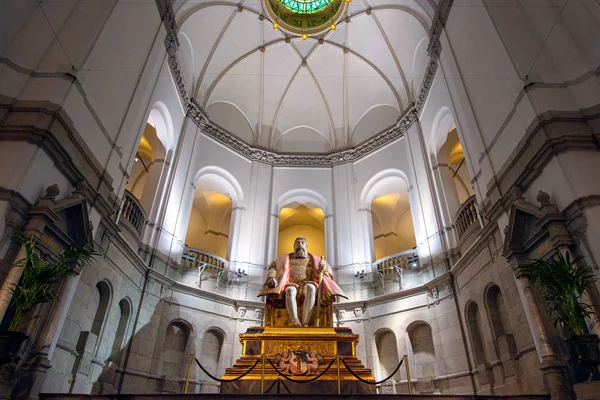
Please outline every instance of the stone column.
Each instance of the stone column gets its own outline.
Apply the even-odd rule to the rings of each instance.
[[[574,394],[572,391],[566,372],[566,368],[556,356],[550,344],[548,335],[544,325],[542,316],[536,302],[534,294],[530,285],[529,276],[521,272],[518,268],[519,263],[514,259],[511,261],[515,275],[516,283],[520,298],[524,308],[528,323],[541,366],[539,367],[543,373],[546,386],[550,394],[552,400],[569,400],[574,399]]]

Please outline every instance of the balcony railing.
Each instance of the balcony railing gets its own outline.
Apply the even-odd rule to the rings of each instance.
[[[146,221],[146,214],[143,208],[139,202],[132,193],[126,190],[124,192],[124,198],[123,205],[121,211],[121,220],[127,221],[133,228],[137,233],[138,237],[141,235]]]
[[[376,266],[377,275],[381,282],[383,291],[385,294],[385,281],[390,279],[395,280],[399,283],[399,291],[404,287],[404,271],[410,270],[413,271],[419,269],[420,266],[418,253],[416,249],[411,249],[385,257],[375,261],[374,265]]]
[[[458,235],[460,240],[463,236],[473,225],[478,224],[478,220],[477,205],[475,196],[473,195],[466,200],[461,206],[457,212],[455,218],[455,226],[457,227]]]
[[[192,269],[198,269],[198,280],[197,282],[200,288],[201,286],[204,275],[209,275],[216,278],[216,286],[218,287],[220,281],[228,267],[228,261],[225,259],[215,255],[205,252],[201,250],[186,246],[182,255],[182,265],[187,268]]]

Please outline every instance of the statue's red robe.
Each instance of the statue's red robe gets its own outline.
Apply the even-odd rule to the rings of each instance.
[[[289,282],[290,266],[290,256],[293,254],[286,254],[278,258],[270,264],[267,272],[266,281],[270,278],[276,278],[277,284],[273,287],[269,287],[265,284],[257,297],[268,295],[280,295],[285,289]],[[335,301],[336,296],[347,298],[340,287],[332,280],[332,268],[326,261],[321,283],[321,299],[326,298]],[[312,254],[308,253],[308,257],[312,258],[313,264],[311,281],[319,283],[320,279],[319,266],[321,258]]]

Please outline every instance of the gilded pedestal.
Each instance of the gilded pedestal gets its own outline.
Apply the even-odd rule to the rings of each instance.
[[[352,371],[358,376],[366,381],[373,382],[374,378],[370,369],[365,368],[361,361],[356,357],[356,346],[360,338],[348,328],[318,327],[293,328],[289,327],[251,327],[246,333],[239,335],[242,346],[242,357],[236,361],[233,367],[227,369],[222,379],[229,380],[240,376],[260,360],[251,372],[239,380],[231,382],[224,382],[221,387],[221,393],[234,394],[259,394],[263,391],[271,393],[287,393],[288,388],[291,393],[298,394],[310,393],[317,394],[331,394],[338,393],[338,379],[340,393],[375,393],[375,386],[362,382],[351,373],[340,359],[339,368],[336,356],[340,355]],[[302,383],[313,379],[321,374],[319,378],[309,383]],[[266,356],[263,370],[262,353]],[[330,368],[324,374],[323,371],[331,364]],[[285,379],[284,375],[292,379],[296,382]],[[278,380],[282,381],[278,384],[273,384]]]

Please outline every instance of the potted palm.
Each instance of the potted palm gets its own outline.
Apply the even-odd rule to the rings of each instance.
[[[588,333],[586,319],[594,313],[592,305],[581,300],[588,297],[583,295],[585,291],[591,289],[596,278],[591,267],[578,263],[583,257],[573,258],[567,253],[565,256],[559,252],[557,255],[547,260],[538,259],[520,267],[521,271],[529,275],[531,284],[540,283],[544,290],[543,296],[548,308],[548,313],[554,320],[554,326],[560,325],[568,330],[572,334],[565,339],[571,346],[577,357],[580,364],[585,368],[589,369],[591,374],[596,375],[596,368],[600,362],[600,352],[597,335]]]
[[[24,268],[20,281],[11,287],[12,298],[11,302],[14,313],[7,331],[0,331],[0,366],[16,359],[23,343],[28,337],[24,329],[27,314],[38,304],[52,302],[56,297],[56,286],[65,277],[78,275],[83,267],[91,263],[94,256],[100,254],[87,247],[75,247],[67,249],[50,260],[45,260],[35,248],[35,239],[28,239],[19,232],[14,234],[24,251],[24,257],[13,264],[13,268]]]

